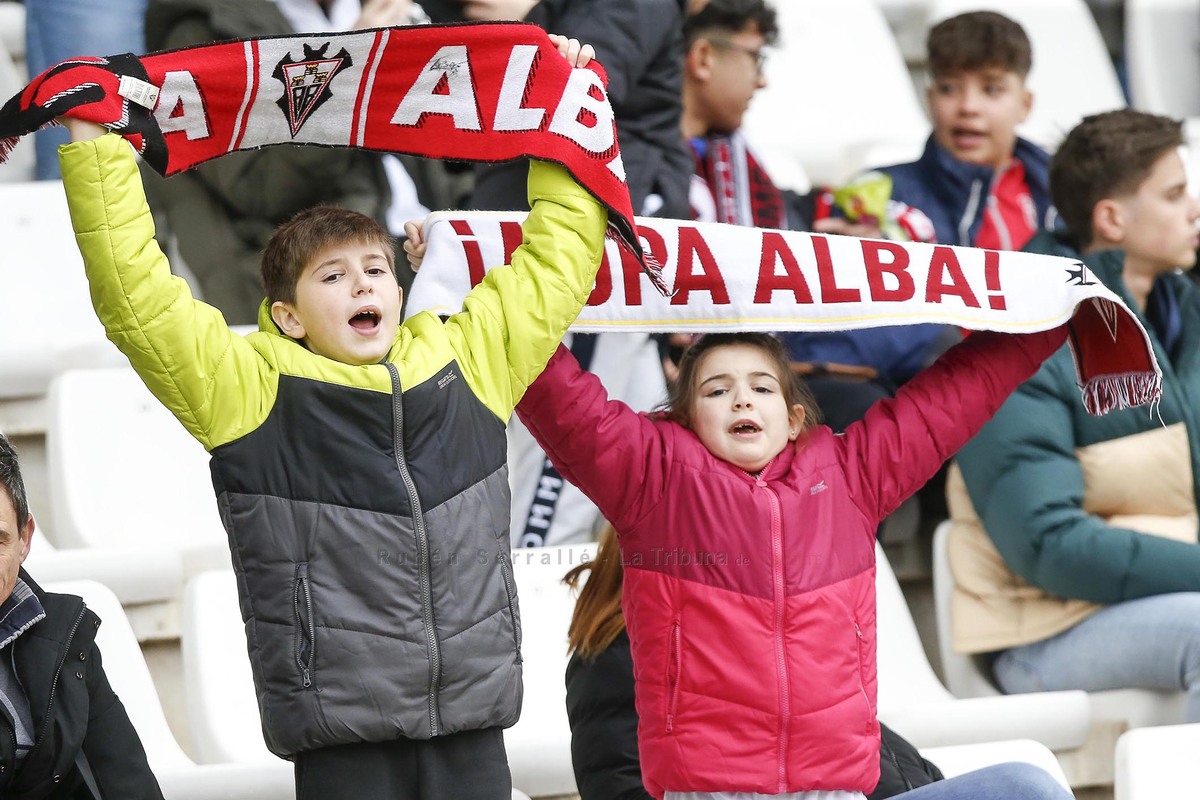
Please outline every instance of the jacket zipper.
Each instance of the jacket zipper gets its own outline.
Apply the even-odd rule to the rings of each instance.
[[[873,719],[875,715],[872,708],[870,700],[866,692],[863,674],[863,667],[862,648],[865,644],[865,637],[861,630],[856,618],[851,618],[853,623],[856,635],[859,641],[858,652],[858,657],[860,677],[860,692],[863,696],[869,718]]]
[[[959,240],[958,244],[962,246],[971,246],[969,237],[970,229],[978,213],[979,205],[981,201],[981,190],[985,188],[983,179],[975,179],[972,184],[967,205],[958,226]],[[990,185],[986,190],[990,192]]]
[[[395,459],[403,482],[409,495],[418,552],[419,579],[423,618],[430,655],[428,710],[432,737],[439,735],[438,698],[441,665],[440,658],[440,646],[436,636],[432,603],[431,570],[428,536],[425,527],[419,496],[407,464],[403,443],[403,424],[402,389],[397,368],[390,361],[386,366],[391,376],[393,397]]]
[[[298,620],[308,635],[309,652],[307,662],[302,657],[302,642],[297,640],[295,657],[302,674],[302,684],[306,689],[312,685],[311,671],[315,661],[315,625],[312,602],[307,569],[304,565],[298,565],[294,594],[294,609]],[[305,619],[300,620],[300,595],[302,591],[307,615]]]
[[[680,690],[682,661],[681,648],[681,637],[680,622],[676,619],[672,624],[670,637],[671,657],[671,663],[674,669],[674,678],[671,682],[668,704],[668,710],[666,720],[666,732],[671,733],[673,729],[674,719],[677,708]]]
[[[762,478],[772,462],[768,462],[754,477],[756,484],[765,491],[771,508],[772,571],[774,594],[774,645],[777,669],[780,710],[780,717],[777,758],[778,762],[778,793],[787,792],[787,775],[786,758],[788,750],[790,709],[789,682],[783,632],[786,613],[786,600],[783,567],[781,512],[777,495]]]
[[[70,650],[75,635],[86,614],[86,605],[84,605],[73,625],[64,643],[62,654],[55,671],[46,708],[46,716],[34,745],[26,755],[26,763],[34,763],[30,759],[45,740],[46,734],[53,718],[52,710],[62,669]]]
[[[506,598],[512,623],[512,634],[516,652],[517,664],[523,663],[521,651],[521,643],[517,631],[517,615],[513,600],[514,590],[508,559],[502,549],[498,549],[498,557],[506,592]]]
[[[16,738],[15,729],[16,721],[14,717],[13,723],[13,727],[9,729],[9,734],[12,747],[13,758],[12,769],[15,771],[9,777],[10,781],[14,777],[17,764],[17,755],[18,743]],[[25,691],[16,668],[15,657],[16,641],[9,648],[9,656],[12,670],[11,673],[19,686],[23,692]]]

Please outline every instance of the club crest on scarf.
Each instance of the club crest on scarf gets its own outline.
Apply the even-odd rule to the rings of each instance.
[[[334,56],[325,56],[332,43],[327,43],[319,48],[312,48],[304,43],[302,59],[293,60],[289,52],[276,66],[273,76],[283,84],[285,92],[276,102],[287,118],[293,139],[310,115],[331,96],[330,85],[337,73],[353,65],[350,55],[344,47]]]

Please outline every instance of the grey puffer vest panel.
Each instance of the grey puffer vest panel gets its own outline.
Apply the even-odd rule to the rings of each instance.
[[[521,700],[520,625],[510,560],[505,427],[460,380],[442,380],[456,368],[453,363],[427,381],[402,393],[395,373],[393,395],[286,376],[281,377],[277,404],[262,426],[247,437],[213,450],[212,473],[233,557],[255,686],[267,745],[280,756],[337,744],[417,738],[515,723]]]

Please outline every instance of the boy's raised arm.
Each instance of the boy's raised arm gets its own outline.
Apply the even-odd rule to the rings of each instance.
[[[185,281],[172,275],[168,263],[154,239],[154,227],[132,149],[123,139],[92,123],[63,119],[74,141],[60,149],[60,163],[74,231],[84,262],[93,304],[110,340],[125,354],[153,394],[166,405],[207,449],[234,438],[241,423],[238,416],[254,413],[258,404],[246,401],[252,388],[246,378],[256,359],[252,348],[228,329],[219,310],[194,300]],[[218,386],[227,385],[221,376],[239,372],[241,403],[215,402]]]
[[[523,226],[523,243],[513,254],[510,268],[492,269],[464,301],[464,311],[451,318],[447,325],[467,380],[492,411],[506,421],[529,384],[537,377],[589,297],[602,256],[608,210],[558,165],[534,160],[529,166],[528,195],[531,211]],[[561,54],[576,67],[585,65],[593,55],[590,45],[551,35]]]

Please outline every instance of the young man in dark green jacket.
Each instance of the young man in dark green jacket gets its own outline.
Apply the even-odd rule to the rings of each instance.
[[[1070,689],[1099,690],[1134,687],[1189,691],[1188,721],[1200,721],[1200,549],[1197,545],[1197,499],[1200,468],[1200,290],[1182,271],[1195,265],[1200,203],[1187,191],[1180,122],[1127,109],[1088,117],[1069,134],[1051,163],[1051,190],[1070,237],[1042,234],[1025,249],[1082,258],[1078,281],[1099,280],[1124,299],[1144,323],[1163,371],[1163,398],[1152,414],[1137,408],[1092,418],[1082,407],[1070,354],[1064,347],[1021,387],[958,457],[969,500],[950,482],[953,527],[949,556],[957,585],[952,611],[956,651],[994,654],[993,670],[1000,687],[1009,692]]]

